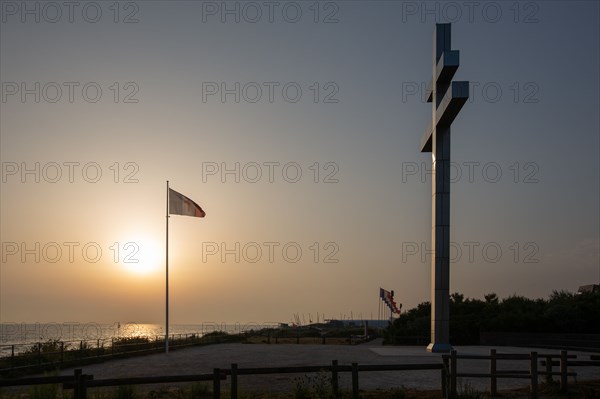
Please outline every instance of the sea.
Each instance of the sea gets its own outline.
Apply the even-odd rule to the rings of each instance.
[[[33,344],[51,341],[61,341],[67,343],[79,343],[83,340],[93,345],[99,342],[104,342],[119,338],[146,337],[152,340],[164,337],[166,329],[164,324],[155,324],[128,322],[101,323],[91,322],[56,322],[52,323],[0,323],[0,357],[23,352],[30,348]],[[200,336],[216,331],[222,331],[232,334],[278,326],[277,322],[253,323],[204,322],[199,324],[169,324],[169,335],[177,337],[194,334]]]

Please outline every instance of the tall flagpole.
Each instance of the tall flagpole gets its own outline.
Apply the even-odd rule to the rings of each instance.
[[[169,230],[169,180],[166,183],[167,188],[166,199],[166,323],[165,346],[165,353],[169,353],[169,278],[168,270],[169,256],[168,254],[169,244],[168,234]]]

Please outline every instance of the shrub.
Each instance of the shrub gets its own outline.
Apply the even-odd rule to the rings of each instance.
[[[115,394],[115,399],[133,399],[135,396],[135,392],[134,387],[130,385],[125,385],[127,386],[119,386]]]

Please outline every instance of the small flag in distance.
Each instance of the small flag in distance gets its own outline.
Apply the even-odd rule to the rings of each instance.
[[[169,188],[169,214],[183,215],[186,216],[199,217],[203,218],[206,215],[202,208],[192,200],[178,192]]]

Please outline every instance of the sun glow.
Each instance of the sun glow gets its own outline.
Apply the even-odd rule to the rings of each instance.
[[[140,275],[144,275],[155,274],[163,268],[164,264],[164,247],[160,246],[157,240],[146,236],[136,235],[136,239],[125,242],[121,244],[118,253],[118,262],[129,272]]]

